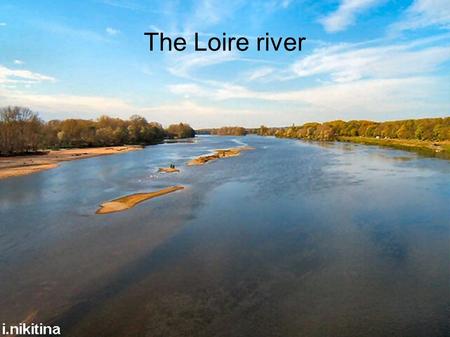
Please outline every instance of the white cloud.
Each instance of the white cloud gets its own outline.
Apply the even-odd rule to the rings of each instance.
[[[214,0],[201,0],[197,1],[197,5],[194,11],[194,18],[200,22],[207,25],[213,25],[218,23],[222,20],[220,11],[218,9],[226,2]],[[224,9],[227,7],[223,7]]]
[[[320,22],[324,27],[327,32],[337,32],[342,31],[353,24],[354,24],[357,15],[371,7],[378,5],[382,1],[378,0],[341,0],[341,3],[336,11],[321,19]]]
[[[144,113],[159,113],[180,115],[184,116],[184,119],[189,116],[193,115],[216,114],[221,110],[213,106],[209,106],[201,105],[193,101],[186,99],[174,103],[170,104],[164,104],[148,108],[143,108],[142,111]]]
[[[167,70],[173,75],[184,78],[192,78],[196,75],[198,75],[198,71],[203,68],[213,66],[218,66],[219,64],[238,61],[248,63],[271,64],[278,64],[278,62],[270,61],[258,58],[250,58],[242,57],[239,52],[231,51],[225,51],[209,52],[203,51],[205,52],[192,52],[187,54],[172,52],[166,55],[168,62]],[[204,73],[207,74],[206,70]]]
[[[356,48],[351,45],[342,45],[317,49],[310,55],[297,61],[292,65],[292,69],[294,76],[303,77],[318,75],[323,75],[330,76],[332,81],[339,82],[348,82],[368,78],[390,78],[419,75],[428,73],[436,70],[439,65],[446,61],[450,60],[450,45],[424,47],[420,48],[415,42],[411,44],[400,44],[388,45],[380,47],[370,47]]]
[[[79,118],[91,119],[106,114],[114,117],[127,118],[134,114],[142,115],[151,121],[157,121],[167,125],[182,121],[187,122],[196,127],[206,127],[217,123],[221,120],[230,122],[237,117],[251,115],[251,111],[240,109],[225,109],[216,104],[210,104],[198,103],[190,99],[172,100],[172,103],[164,103],[151,106],[137,106],[122,99],[113,97],[58,94],[51,94],[53,95],[32,93],[11,88],[0,87],[0,101],[5,105],[15,105],[26,106],[34,110],[39,112],[44,119]]]
[[[396,79],[373,79],[347,83],[334,83],[301,90],[278,91],[254,91],[242,86],[217,83],[213,86],[206,86],[184,84],[168,88],[174,93],[182,95],[187,92],[193,96],[220,101],[240,99],[273,102],[281,107],[290,102],[296,104],[296,109],[299,113],[306,112],[317,114],[317,118],[323,120],[329,118],[368,118],[376,119],[387,118],[391,115],[406,118],[415,114],[441,114],[450,109],[450,102],[445,91],[445,79],[426,77],[411,77]]]
[[[272,84],[268,90],[254,90],[248,87],[231,83],[205,80],[169,86],[169,92],[185,97],[198,98],[220,102],[241,100],[248,100],[250,104],[261,106],[259,101],[272,102],[280,108],[293,103],[298,113],[319,114],[316,119],[339,118],[368,118],[377,119],[414,117],[423,114],[441,114],[450,109],[450,99],[444,89],[448,87],[445,80],[433,75],[442,64],[450,60],[450,48],[449,35],[442,35],[406,43],[388,44],[388,40],[376,41],[360,44],[342,44],[318,48],[309,56],[299,59],[286,69],[279,69],[268,67],[257,68],[246,76],[250,79],[260,79],[269,80],[290,79],[318,76],[327,77],[310,89],[280,91]]]
[[[24,63],[22,60],[16,59],[13,61],[14,64],[19,65],[23,65]]]
[[[276,69],[272,67],[262,67],[260,68],[254,69],[254,70],[249,73],[248,74],[246,79],[250,81],[261,80],[268,77],[270,75],[274,73]]]
[[[205,95],[204,88],[201,86],[197,84],[191,83],[183,83],[185,84],[181,84],[169,85],[168,88],[171,93],[181,95],[188,97],[192,95],[197,96],[203,96]]]
[[[171,54],[171,64],[168,68],[168,71],[172,74],[179,77],[190,77],[194,71],[207,66],[215,65],[226,62],[234,61],[238,59],[238,55],[233,52],[196,52],[198,53],[193,53],[182,55]]]
[[[117,35],[121,32],[120,31],[111,27],[107,27],[105,30],[108,35],[113,36]]]
[[[162,14],[164,16],[163,27],[155,31],[162,31],[173,34],[182,35],[187,37],[193,36],[194,32],[200,32],[233,18],[236,11],[244,2],[243,0],[230,0],[226,1],[218,0],[196,0],[187,2],[183,8],[183,13],[179,12],[180,8],[177,1],[165,1],[161,2]]]
[[[62,94],[54,94],[50,95],[33,93],[17,90],[11,90],[0,87],[0,97],[4,104],[11,105],[18,105],[27,106],[38,111],[52,112],[62,114],[66,113],[79,114],[86,114],[86,117],[93,118],[92,113],[98,114],[116,112],[132,112],[135,108],[121,99],[109,97],[89,96],[82,96]]]
[[[263,97],[268,100],[283,101],[301,101],[321,108],[343,111],[351,110],[354,111],[392,111],[401,108],[401,109],[410,108],[421,101],[429,95],[431,87],[435,88],[437,81],[431,78],[413,77],[414,78],[396,79],[376,79],[366,80],[350,83],[340,83],[327,85],[295,91],[290,91],[275,93],[266,93]]]
[[[229,0],[225,1],[221,0],[196,0],[191,15],[188,16],[189,20],[185,23],[185,31],[197,31],[202,28],[213,26],[226,21],[234,16],[237,10],[245,4],[245,1],[241,0]]]
[[[0,27],[8,26],[6,25],[8,24],[4,22],[0,22]]]
[[[190,96],[207,98],[217,100],[224,100],[242,98],[260,98],[258,93],[250,90],[243,86],[224,82],[207,81],[205,85],[189,83],[172,85],[168,86],[169,92],[183,96],[192,97]]]
[[[43,118],[68,118],[73,117],[94,118],[104,114],[114,114],[119,117],[126,118],[135,113],[143,115],[150,120],[156,120],[166,124],[182,121],[188,122],[195,126],[208,126],[226,123],[230,124],[258,125],[270,121],[278,123],[303,122],[307,120],[325,120],[339,118],[368,118],[372,119],[409,118],[419,116],[425,112],[430,116],[434,114],[438,115],[450,110],[450,103],[445,90],[445,79],[426,77],[411,77],[400,79],[378,79],[364,80],[348,83],[336,83],[300,90],[274,91],[255,91],[243,86],[226,83],[214,82],[204,85],[186,83],[168,87],[173,94],[193,96],[188,99],[183,98],[175,99],[170,103],[139,107],[122,99],[113,97],[56,94],[52,95],[32,93],[0,87],[0,100],[7,105],[23,105],[44,113]],[[226,107],[227,100],[265,101],[265,104],[257,103],[260,108],[256,110],[243,108],[246,104],[240,104],[238,109],[233,103],[231,108]],[[200,98],[200,103],[196,102],[196,98]]]
[[[49,76],[27,70],[19,69],[21,70],[15,69],[11,69],[4,66],[0,65],[0,84],[11,83],[23,83],[28,84],[37,83],[45,81],[55,81],[54,77]]]
[[[432,26],[441,26],[439,27],[450,29],[450,0],[415,0],[406,11],[405,16],[400,22],[394,24],[392,27],[394,31],[403,30],[412,30]]]
[[[338,118],[353,119],[373,119],[378,120],[383,119],[410,118],[421,116],[425,113],[429,116],[434,115],[441,115],[450,110],[450,101],[445,92],[445,79],[424,77],[414,77],[399,79],[374,79],[355,82],[334,84],[296,91],[290,91],[265,95],[266,99],[286,102],[291,101],[305,104],[303,111],[310,111],[316,115],[316,119],[325,120]]]
[[[285,9],[289,7],[292,2],[292,0],[271,0],[261,4],[264,8],[263,9],[269,14],[279,9]]]
[[[253,109],[249,109],[241,107],[228,107],[217,102],[209,103],[202,99],[200,102],[190,99],[182,99],[169,104],[162,104],[149,108],[145,108],[141,111],[148,119],[160,121],[164,126],[176,122],[185,121],[195,128],[216,127],[227,125],[241,125],[256,126],[267,120],[265,114],[271,112],[262,107],[256,111]]]

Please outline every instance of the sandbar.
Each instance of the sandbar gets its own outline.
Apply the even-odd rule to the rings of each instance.
[[[118,198],[111,201],[105,202],[101,204],[99,209],[96,212],[96,214],[105,214],[123,211],[133,207],[140,203],[144,201],[180,190],[185,188],[182,186],[171,186],[166,188],[156,191],[145,193],[137,193]]]
[[[180,170],[176,168],[166,167],[164,168],[160,168],[159,167],[158,172],[167,173],[175,173],[180,172]]]
[[[212,161],[223,158],[239,156],[242,151],[254,150],[254,148],[249,146],[243,146],[239,147],[226,149],[220,149],[214,150],[214,153],[209,155],[203,155],[198,157],[191,160],[186,164],[189,166],[194,166],[203,165],[211,161]]]

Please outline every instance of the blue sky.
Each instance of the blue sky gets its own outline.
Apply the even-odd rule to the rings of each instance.
[[[337,119],[361,119],[386,120],[450,115],[450,0],[335,0],[331,1],[291,0],[244,1],[240,0],[151,1],[123,0],[56,1],[52,0],[2,0],[0,4],[0,105],[25,105],[38,112],[45,120],[67,118],[95,118],[103,114],[125,118],[133,114],[143,115],[149,120],[167,124],[180,121],[188,122],[195,127],[210,127],[228,125],[258,126],[262,124],[276,126]],[[307,36],[301,52],[257,52],[253,47],[246,52],[193,52],[191,48],[183,52],[149,52],[145,31],[161,31],[171,37],[182,36],[190,40],[195,32],[200,32],[202,42],[215,35],[247,36],[252,44],[255,38],[268,32],[273,36]]]

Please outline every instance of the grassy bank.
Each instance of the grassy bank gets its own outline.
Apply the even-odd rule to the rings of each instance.
[[[346,142],[356,143],[368,145],[376,145],[416,152],[422,155],[436,157],[446,159],[450,159],[450,141],[439,141],[441,142],[427,141],[414,140],[406,139],[386,139],[367,137],[352,137],[342,136],[338,138],[339,141]]]

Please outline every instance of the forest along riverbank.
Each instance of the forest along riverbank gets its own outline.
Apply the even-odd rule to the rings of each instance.
[[[340,141],[365,144],[366,145],[375,145],[416,152],[422,155],[445,159],[450,159],[450,117],[444,117],[442,118],[427,118],[379,122],[364,120],[355,120],[345,121],[339,120],[321,123],[312,122],[301,125],[279,128],[270,128],[263,126],[257,129],[249,129],[248,132],[253,132],[263,136],[275,136],[279,138],[294,138],[309,141]]]
[[[37,155],[14,156],[6,157],[0,157],[0,179],[4,179],[12,177],[21,176],[39,172],[57,167],[60,162],[82,159],[90,158],[98,156],[109,155],[140,150],[144,147],[136,145],[131,145],[129,146],[117,146],[107,147],[85,148],[53,150],[47,152],[43,154]]]

